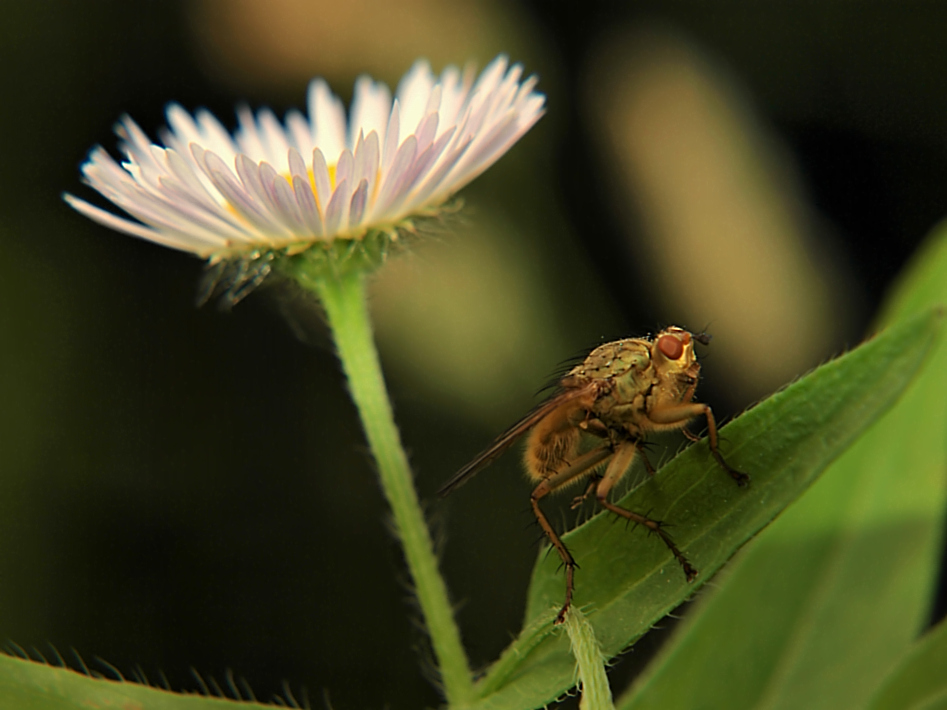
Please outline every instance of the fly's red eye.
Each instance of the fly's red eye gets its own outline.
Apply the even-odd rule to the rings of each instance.
[[[683,343],[676,337],[672,335],[664,335],[658,339],[657,344],[659,350],[664,356],[671,360],[677,360],[683,355],[684,349]]]

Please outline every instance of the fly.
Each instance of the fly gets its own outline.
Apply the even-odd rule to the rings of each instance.
[[[529,432],[524,458],[527,475],[536,485],[531,495],[531,506],[538,523],[561,558],[566,572],[566,597],[555,623],[562,623],[573,599],[575,560],[549,522],[538,503],[546,496],[585,477],[593,478],[583,499],[593,492],[598,503],[611,512],[643,526],[660,537],[682,567],[688,582],[698,574],[657,521],[620,507],[609,501],[610,492],[628,470],[639,453],[649,474],[655,473],[644,452],[644,440],[653,432],[683,429],[693,418],[705,417],[710,450],[717,463],[741,486],[747,486],[750,477],[728,465],[719,452],[717,428],[710,406],[693,401],[700,369],[694,350],[694,342],[709,343],[707,334],[693,334],[679,327],[668,327],[653,338],[628,338],[600,345],[560,380],[557,393],[527,414],[454,475],[437,493],[443,499],[496,459],[520,437]],[[579,453],[583,433],[597,438],[601,442],[589,451]]]

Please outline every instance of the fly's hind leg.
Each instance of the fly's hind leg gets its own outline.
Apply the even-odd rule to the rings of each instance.
[[[613,487],[629,467],[637,451],[641,450],[641,440],[634,440],[623,443],[616,452],[596,490],[596,497],[600,505],[611,512],[646,528],[651,532],[659,536],[682,567],[688,582],[692,581],[697,575],[697,570],[692,566],[667,533],[663,530],[662,523],[620,507],[608,501],[608,496]]]
[[[530,499],[533,512],[544,533],[561,558],[566,574],[566,590],[565,601],[556,618],[555,624],[563,623],[566,613],[571,605],[574,587],[574,573],[577,566],[573,557],[551,525],[538,503],[542,498],[581,476],[590,474],[596,467],[612,455],[611,446],[604,445],[585,453],[567,468],[542,480],[532,493]]]

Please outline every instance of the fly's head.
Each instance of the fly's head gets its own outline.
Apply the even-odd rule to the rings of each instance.
[[[657,377],[663,381],[670,380],[681,381],[692,380],[696,383],[700,368],[694,349],[695,338],[690,332],[673,325],[657,334],[651,344],[651,358]]]

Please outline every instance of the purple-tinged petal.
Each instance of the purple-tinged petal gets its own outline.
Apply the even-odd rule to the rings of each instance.
[[[349,213],[349,224],[353,229],[359,226],[362,220],[367,200],[368,188],[368,180],[362,179],[359,183],[351,198]]]
[[[308,170],[304,160],[299,152],[296,148],[289,148],[287,157],[287,161],[290,175],[304,177],[308,179]]]
[[[336,188],[330,200],[325,212],[325,228],[327,234],[332,235],[337,234],[342,222],[349,205],[350,197],[350,192],[348,188],[348,182],[343,180]]]
[[[373,129],[358,147],[355,154],[355,165],[353,178],[357,183],[364,179],[368,181],[368,189],[370,193],[376,181],[379,169],[379,140],[378,135]]]
[[[325,157],[320,148],[315,148],[313,152],[313,180],[316,192],[316,199],[323,213],[332,193],[331,182]]]
[[[405,175],[415,158],[417,146],[417,139],[411,134],[405,140],[397,152],[381,186],[375,209],[382,213],[386,211],[393,197],[400,192]]]
[[[338,162],[336,166],[335,179],[335,184],[338,185],[343,181],[347,180],[351,183],[352,178],[354,171],[354,158],[350,150],[345,149],[341,154]]]
[[[293,177],[293,186],[297,204],[298,204],[304,222],[310,233],[314,236],[318,237],[323,235],[324,231],[324,225],[314,196],[308,180],[297,175]]]

